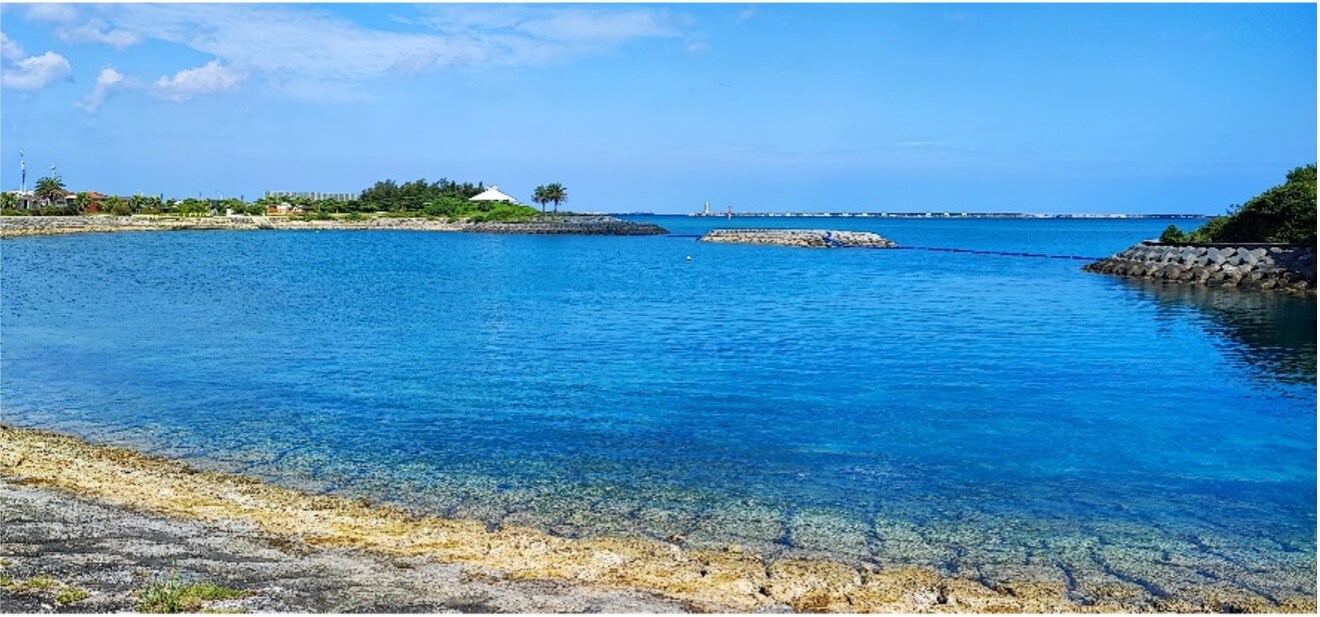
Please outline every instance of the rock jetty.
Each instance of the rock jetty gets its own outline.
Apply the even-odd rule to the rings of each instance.
[[[403,230],[519,234],[640,235],[667,234],[666,230],[656,225],[632,222],[606,216],[559,216],[514,223],[472,223],[439,219],[376,217],[361,219],[303,220],[284,217],[238,216],[178,217],[168,216],[0,216],[0,238],[34,236],[132,231],[225,230]]]
[[[1084,271],[1160,281],[1257,290],[1271,290],[1302,294],[1314,294],[1316,287],[1316,264],[1315,247],[1306,245],[1205,243],[1173,245],[1152,241],[1145,241],[1106,259],[1084,266]]]
[[[699,239],[704,242],[757,244],[815,248],[892,248],[898,245],[894,242],[874,233],[867,232],[799,229],[717,229],[709,232]]]

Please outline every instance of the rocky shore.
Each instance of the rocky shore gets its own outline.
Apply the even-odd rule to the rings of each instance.
[[[787,229],[717,229],[709,232],[699,239],[704,242],[757,244],[812,248],[893,248],[897,244],[875,233],[851,231]]]
[[[143,216],[0,216],[0,238],[110,232],[198,230],[405,230],[519,234],[628,235],[651,235],[668,233],[656,225],[636,223],[606,216],[571,216],[549,217],[516,223],[473,223],[421,218],[374,217],[356,221],[344,219],[324,220],[301,220],[284,217],[240,216],[188,217]]]
[[[171,518],[75,497],[63,491],[22,485],[0,478],[0,612],[120,612],[136,610],[153,584],[175,579],[182,585],[211,585],[230,591],[199,603],[196,609],[208,612],[435,612],[532,613],[555,612],[661,613],[682,611],[683,604],[639,592],[599,590],[558,581],[508,580],[482,570],[435,562],[423,556],[390,557],[353,549],[313,546],[298,540],[264,533],[254,525],[241,521],[205,521]]]
[[[248,592],[249,603],[237,606],[259,610],[490,610],[755,611],[918,612],[1315,611],[1315,597],[1264,598],[1245,590],[1216,586],[1187,598],[1141,599],[1140,590],[1118,580],[1107,584],[1102,596],[1079,600],[1067,581],[1026,580],[989,586],[977,579],[945,575],[926,567],[853,564],[814,558],[767,559],[732,545],[720,550],[697,550],[655,540],[609,537],[569,539],[530,528],[447,519],[343,497],[309,494],[231,474],[201,471],[179,462],[86,442],[50,432],[0,426],[0,508],[5,520],[0,535],[5,581],[0,597],[34,610],[61,607],[57,593],[73,586],[94,592],[70,609],[122,608],[142,579],[175,567],[185,579],[219,582]],[[101,597],[104,604],[77,605]]]
[[[1316,260],[1314,247],[1302,245],[1240,244],[1192,244],[1174,245],[1151,241],[1145,241],[1106,259],[1084,266],[1084,271],[1166,282],[1314,295],[1316,288]]]

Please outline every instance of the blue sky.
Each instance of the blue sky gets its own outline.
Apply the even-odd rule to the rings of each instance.
[[[9,191],[19,186],[18,148],[27,153],[29,185],[54,162],[72,190],[256,197],[266,190],[358,191],[379,179],[447,178],[493,183],[526,202],[536,184],[560,181],[570,189],[569,207],[582,210],[689,212],[704,203],[746,211],[841,211],[1220,212],[1281,181],[1288,168],[1316,161],[1316,7],[1306,5],[24,5],[5,4],[0,12],[4,56],[0,108],[0,184]]]

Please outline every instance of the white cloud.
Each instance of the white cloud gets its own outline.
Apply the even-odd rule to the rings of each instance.
[[[179,71],[173,77],[163,76],[153,85],[153,92],[157,95],[176,102],[183,102],[200,95],[211,94],[229,91],[237,87],[245,77],[243,73],[220,64],[220,60],[213,60],[203,66]]]
[[[2,32],[0,32],[0,61],[6,62],[11,61],[16,61],[25,56],[20,45],[8,37]]]
[[[2,83],[4,87],[26,90],[39,89],[55,81],[66,78],[71,74],[71,66],[66,58],[52,51],[48,51],[40,56],[32,56],[15,60],[5,60],[3,70]]]
[[[75,7],[69,4],[55,3],[34,3],[27,6],[27,17],[32,20],[41,21],[63,23],[71,22],[77,19],[78,13]]]
[[[113,89],[127,85],[124,75],[113,68],[107,67],[99,73],[93,89],[83,100],[74,105],[89,113],[95,113],[108,97]]]
[[[136,44],[141,41],[141,36],[134,32],[122,29],[106,29],[103,23],[90,22],[76,28],[70,29],[59,29],[57,34],[63,41],[76,43],[80,42],[101,43],[109,45],[119,50]]]
[[[541,65],[606,50],[635,39],[678,35],[685,21],[662,10],[650,8],[464,6],[418,7],[422,17],[401,20],[405,28],[385,29],[363,26],[319,8],[297,6],[189,4],[143,5],[133,4],[99,7],[107,35],[119,29],[143,38],[177,43],[212,56],[238,72],[259,76],[288,92],[325,89],[323,85],[337,81],[345,92],[372,78],[458,67],[512,67]]]

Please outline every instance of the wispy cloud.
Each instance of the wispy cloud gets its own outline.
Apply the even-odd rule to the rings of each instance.
[[[56,33],[64,42],[79,43],[100,43],[109,45],[119,50],[139,43],[143,39],[140,35],[132,31],[121,29],[109,29],[99,20],[86,23],[74,28],[60,28]]]
[[[197,96],[225,92],[235,89],[246,78],[242,72],[222,65],[219,60],[213,60],[203,66],[179,71],[173,76],[162,76],[153,86],[153,94],[177,102],[186,101]]]
[[[0,60],[8,61],[21,59],[24,55],[22,48],[18,43],[9,38],[2,32],[0,32]]]
[[[20,45],[0,32],[0,82],[4,87],[22,90],[33,90],[42,88],[49,84],[69,77],[72,71],[71,65],[65,57],[50,50],[43,54],[34,56],[26,56]]]
[[[180,44],[220,59],[237,70],[294,86],[304,81],[315,83],[364,81],[389,75],[411,74],[456,67],[512,67],[541,65],[608,49],[634,39],[678,35],[685,19],[662,10],[647,8],[549,7],[486,7],[454,6],[424,7],[420,16],[401,20],[413,28],[407,31],[388,30],[363,26],[318,8],[247,5],[126,5],[103,8],[100,15],[114,31],[96,30],[106,38],[119,35],[127,43],[129,34]]]
[[[80,101],[74,104],[75,106],[89,113],[95,113],[108,97],[114,89],[128,85],[123,74],[111,67],[106,67],[99,73],[92,91]]]
[[[67,23],[76,20],[78,16],[78,11],[73,5],[56,3],[34,3],[27,6],[26,14],[29,19],[36,21]]]

